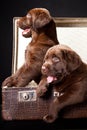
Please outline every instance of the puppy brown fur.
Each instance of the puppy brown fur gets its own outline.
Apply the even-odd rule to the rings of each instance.
[[[50,109],[48,115],[47,115],[44,117],[43,118],[45,121],[50,123],[54,121],[55,121],[58,116],[58,112],[63,108],[66,106],[73,104],[79,103],[85,100],[86,99],[87,89],[87,64],[86,64],[82,61],[80,57],[77,53],[67,46],[63,45],[55,45],[55,46],[50,48],[47,52],[45,56],[43,65],[42,66],[42,71],[43,77],[39,84],[38,88],[37,89],[37,95],[39,96],[43,96],[48,89],[47,86],[48,83],[50,88],[50,84],[53,85],[53,89],[57,91],[59,94],[59,96],[54,98],[54,99],[51,103]]]
[[[22,34],[23,36],[27,38],[28,37],[32,37],[32,39],[31,41],[26,48],[25,53],[25,61],[23,65],[20,69],[18,69],[16,73],[5,79],[3,83],[2,82],[2,86],[6,86],[11,87],[11,86],[22,87],[28,84],[31,80],[35,80],[38,83],[40,81],[41,75],[41,68],[43,61],[44,56],[47,50],[54,45],[58,44],[58,42],[56,32],[56,26],[54,21],[48,10],[43,8],[34,8],[29,11],[26,16],[20,18],[17,23],[18,27],[24,30]]]

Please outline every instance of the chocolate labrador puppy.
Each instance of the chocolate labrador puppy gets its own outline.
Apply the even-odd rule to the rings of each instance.
[[[47,50],[51,47],[57,44],[58,44],[57,36],[56,31],[56,26],[54,21],[48,10],[44,8],[35,8],[33,9],[32,9],[26,14],[27,15],[18,19],[17,24],[19,28],[23,29],[22,35],[27,38],[28,37],[32,37],[32,39],[31,41],[26,48],[25,53],[25,61],[23,65],[16,71],[16,73],[11,75],[10,77],[6,78],[2,84],[2,86],[6,86],[10,87],[14,86],[19,87],[23,87],[27,85],[31,80],[35,80],[38,84],[41,78],[41,68],[43,61],[44,56]]]
[[[38,88],[37,89],[37,95],[39,96],[43,96],[46,92],[50,86],[51,84],[53,87],[53,88],[57,93],[57,97],[55,97],[51,103],[48,115],[47,115],[44,117],[43,118],[45,121],[50,123],[54,121],[55,121],[58,116],[58,112],[63,108],[66,106],[74,104],[79,103],[85,100],[87,95],[87,64],[84,63],[81,59],[79,55],[73,50],[67,46],[63,45],[56,45],[53,47],[49,48],[45,56],[43,65],[42,66],[42,71],[43,77],[39,84]]]

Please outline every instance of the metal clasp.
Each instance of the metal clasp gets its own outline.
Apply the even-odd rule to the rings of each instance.
[[[21,102],[32,101],[36,101],[36,96],[37,98],[36,94],[36,90],[29,90],[27,91],[19,91],[18,94],[18,100]]]

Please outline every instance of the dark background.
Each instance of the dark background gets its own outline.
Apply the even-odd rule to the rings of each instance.
[[[11,74],[12,57],[12,53],[13,35],[13,17],[19,17],[24,16],[27,12],[29,10],[33,8],[39,7],[43,7],[48,9],[53,17],[87,17],[87,5],[86,0],[47,0],[11,0],[13,1],[5,0],[1,0],[0,3],[1,7],[0,8],[1,12],[0,10],[0,47],[0,87],[1,85],[3,80]],[[35,129],[39,130],[43,129],[56,130],[66,128],[83,128],[81,129],[87,128],[86,125],[86,119],[82,119],[76,120],[78,119],[73,120],[69,119],[68,120],[62,119],[60,119],[56,122],[52,124],[47,124],[42,121],[13,121],[7,122],[9,121],[0,121],[3,124],[1,125],[2,129],[11,129],[15,128],[22,129],[20,128],[29,129]],[[1,96],[1,91],[0,94],[0,105],[2,101]],[[26,128],[27,127],[29,128]]]

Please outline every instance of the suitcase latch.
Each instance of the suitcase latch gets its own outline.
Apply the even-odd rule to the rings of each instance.
[[[18,94],[18,98],[20,102],[31,101],[36,101],[36,96],[37,98],[36,94],[36,90],[30,90],[28,91],[19,91]]]

